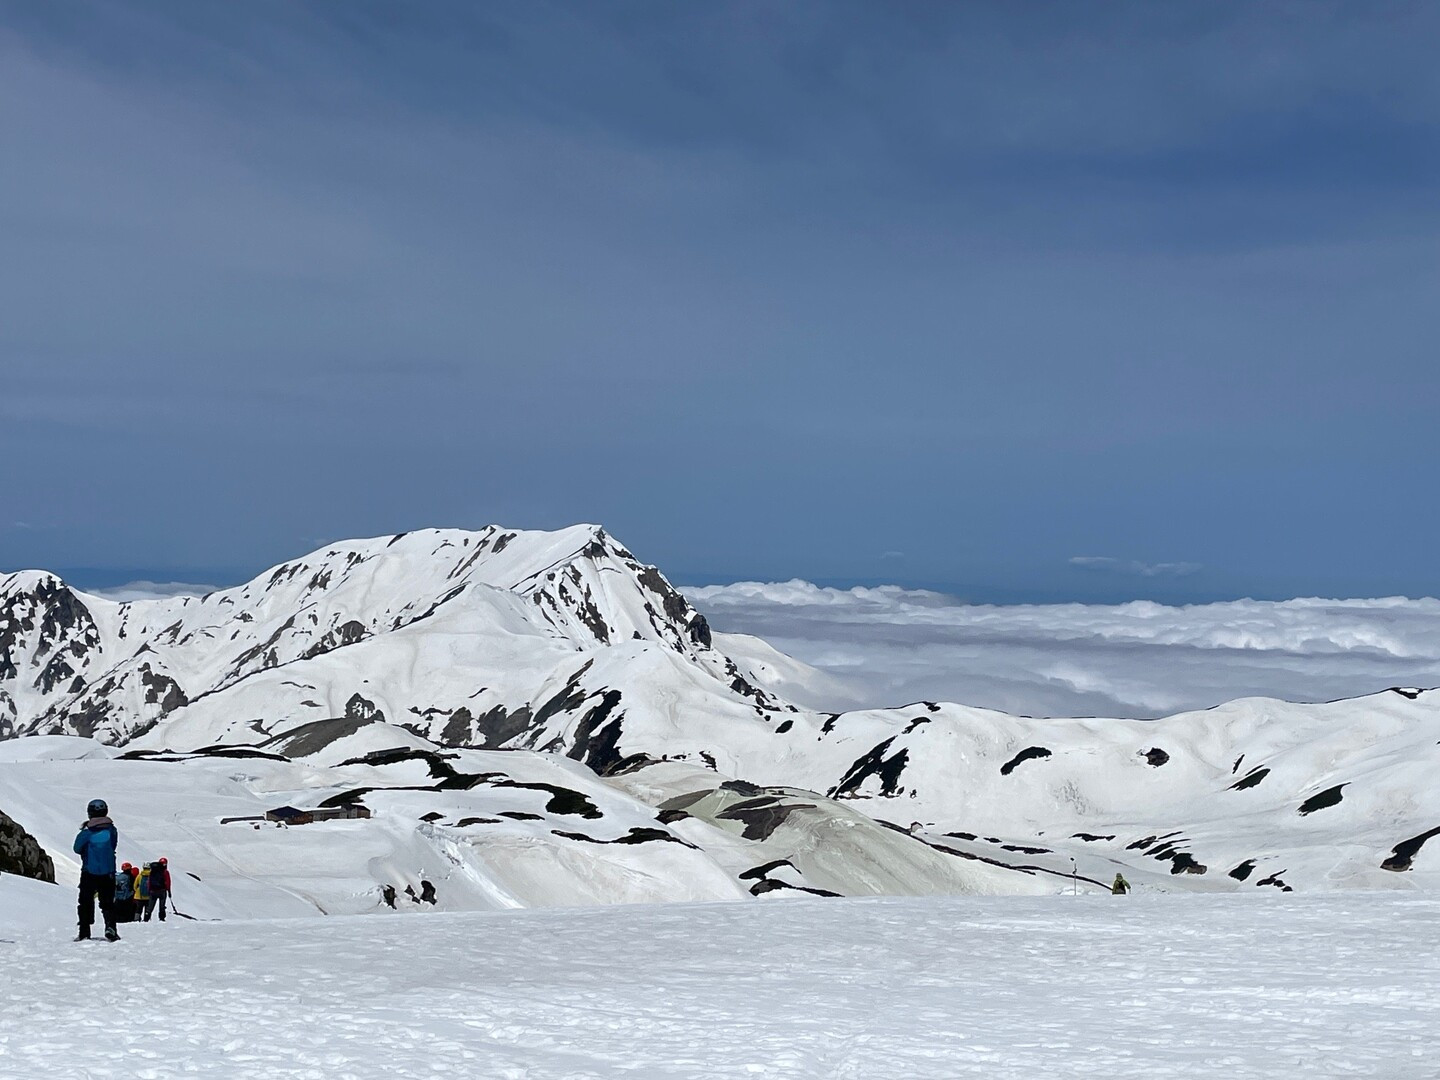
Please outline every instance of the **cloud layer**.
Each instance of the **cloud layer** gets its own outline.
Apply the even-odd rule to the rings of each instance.
[[[992,603],[1436,592],[1434,468],[1440,174],[1440,4],[858,3],[854,0],[646,5],[507,0],[491,4],[77,0],[7,4],[0,32],[0,460],[7,517],[38,527],[0,529],[0,567],[92,568],[131,577],[239,580],[311,546],[306,537],[379,535],[427,526],[604,524],[644,557],[689,580],[813,578],[945,587]],[[1130,561],[1194,560],[1198,573],[1097,572],[1066,563],[1075,553]]]
[[[1031,715],[1158,716],[1254,695],[1320,702],[1400,686],[1440,684],[1440,599],[1238,601],[1177,607],[1141,601],[1117,605],[970,605],[944,594],[891,587],[835,589],[794,581],[768,584],[750,582],[684,589],[719,632],[755,634],[783,651],[836,677],[851,699],[833,701],[834,685],[819,693],[829,699],[804,702],[819,707],[871,707],[940,699]]]
[[[180,582],[157,582],[145,580],[136,580],[115,587],[86,590],[94,595],[121,603],[134,601],[164,599],[185,596],[200,596],[214,590],[214,586]]]
[[[794,581],[687,587],[683,590],[721,634],[749,634],[825,673],[777,669],[781,693],[802,704],[826,710],[891,706],[922,700],[947,700],[1025,715],[1162,716],[1250,695],[1315,702],[1362,695],[1395,686],[1440,686],[1440,600],[1430,598],[1248,600],[1174,607],[1145,601],[1113,605],[974,605],[942,593],[889,586],[839,589]],[[205,594],[210,585],[140,580],[89,592],[119,602]],[[728,645],[743,659],[751,646],[737,641]]]

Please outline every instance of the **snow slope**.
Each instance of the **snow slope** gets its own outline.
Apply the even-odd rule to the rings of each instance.
[[[788,801],[804,808],[776,827],[755,831],[746,816],[692,806],[684,811],[668,806],[678,792],[691,804],[699,794],[715,802],[722,781],[708,770],[671,764],[640,770],[615,785],[564,756],[518,751],[447,750],[408,746],[377,750],[344,738],[300,760],[242,748],[199,754],[80,754],[77,738],[41,737],[0,744],[0,796],[54,860],[56,881],[73,887],[80,871],[70,846],[80,822],[75,809],[102,791],[120,831],[119,859],[140,865],[167,856],[181,912],[201,919],[489,909],[672,901],[735,900],[807,890],[856,895],[917,892],[976,893],[1054,891],[1023,873],[938,854],[920,840],[893,832],[838,803],[812,796]],[[364,805],[371,817],[286,827],[256,819],[277,806],[312,807]],[[366,730],[415,738],[404,730],[374,724]],[[435,889],[435,903],[420,904],[427,880]],[[34,750],[48,743],[56,756],[46,761]],[[9,748],[25,748],[18,761],[3,760]],[[67,923],[74,917],[61,909],[51,917]],[[725,790],[732,802],[754,801]]]
[[[474,847],[465,817],[495,817],[489,771],[523,784],[557,768],[593,803],[616,797],[613,832],[573,841],[557,819],[512,844],[553,862],[567,846],[604,844],[607,876],[587,892],[578,863],[553,876],[519,855],[485,889],[457,890],[467,907],[504,894],[526,904],[646,899],[700,899],[806,889],[838,893],[1054,891],[1074,876],[1099,889],[1119,871],[1148,889],[1233,890],[1433,888],[1440,884],[1440,790],[1429,780],[1440,761],[1440,691],[1399,690],[1316,706],[1251,698],[1159,720],[1029,718],[938,702],[829,714],[785,700],[822,696],[827,678],[752,639],[712,636],[706,621],[655,571],[594,525],[548,533],[431,531],[337,544],[218,594],[118,604],[72,591],[50,575],[28,572],[0,579],[0,724],[13,733],[89,734],[175,776],[201,771],[209,794],[250,801],[349,797],[377,812],[372,823],[342,823],[360,836],[403,821],[367,861],[437,847],[419,828],[458,830],[461,853]],[[74,807],[101,790],[124,794],[134,774],[111,762],[13,766],[0,807],[66,858]],[[355,901],[322,889],[324,910],[358,910]],[[332,872],[372,890],[379,879],[349,866]],[[214,748],[250,748],[250,757],[215,763]],[[156,803],[173,814],[187,780]],[[474,758],[479,748],[512,752],[503,761]],[[186,819],[219,818],[198,802]]]
[[[1440,1025],[1440,901],[1405,895],[887,899],[458,914],[419,919],[144,924],[126,929],[121,943],[71,944],[65,931],[18,930],[10,920],[18,880],[0,877],[0,1070],[7,1075],[109,1078],[242,1075],[333,1080],[458,1075],[514,1080],[711,1080],[765,1077],[775,1080],[1026,1080],[1054,1076],[1267,1079],[1292,1076],[1419,1078],[1434,1075],[1434,1032]]]
[[[73,734],[126,743],[167,718],[173,737],[225,741],[245,725],[267,734],[319,719],[380,715],[453,742],[492,746],[525,720],[510,716],[550,681],[568,678],[578,655],[624,641],[665,649],[728,678],[726,661],[708,647],[708,626],[653,567],[644,566],[596,526],[579,526],[553,533],[437,530],[342,543],[274,568],[243,586],[195,597],[117,603],[73,590],[51,574],[31,571],[0,577],[0,734]]]

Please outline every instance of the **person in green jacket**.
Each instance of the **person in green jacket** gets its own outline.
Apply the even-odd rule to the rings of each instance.
[[[1123,895],[1128,893],[1131,889],[1130,883],[1125,879],[1121,873],[1117,872],[1111,890],[1113,895]]]

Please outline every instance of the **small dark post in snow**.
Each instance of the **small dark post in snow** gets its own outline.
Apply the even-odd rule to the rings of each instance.
[[[1078,867],[1075,858],[1071,856],[1072,868],[1072,895],[1078,895]]]

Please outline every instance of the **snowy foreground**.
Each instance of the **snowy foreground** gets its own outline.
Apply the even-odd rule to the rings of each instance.
[[[49,928],[0,923],[0,1075],[140,1078],[205,1075],[324,1078],[454,1076],[539,1080],[603,1077],[949,1078],[1126,1077],[1434,1077],[1440,1069],[1434,1034],[1440,1027],[1440,901],[1414,894],[1266,895],[822,900],[438,914],[402,919],[348,917],[128,926],[121,944],[70,943],[69,891]],[[8,878],[11,890],[43,888]]]

